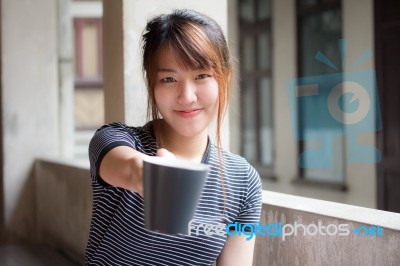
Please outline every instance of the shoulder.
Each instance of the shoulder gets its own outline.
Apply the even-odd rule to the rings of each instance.
[[[226,150],[222,150],[224,161],[226,162],[233,167],[237,166],[238,167],[249,167],[250,165],[247,160],[243,157],[239,155]]]
[[[254,169],[252,165],[243,157],[237,154],[236,154],[222,148],[221,153],[222,151],[223,161],[227,166],[228,167],[235,169],[240,169],[248,171],[251,169]],[[219,152],[217,147],[216,146],[217,153]]]
[[[221,153],[222,157],[222,167],[224,172],[228,173],[229,177],[240,179],[248,181],[252,180],[254,182],[259,182],[260,177],[258,173],[254,167],[243,157],[239,155],[224,149],[219,149],[217,146],[213,145],[213,149],[214,159],[218,165],[219,161],[218,157]]]
[[[143,126],[137,127],[129,126],[121,122],[115,122],[107,124],[106,124],[97,129],[96,133],[101,132],[107,131],[111,131],[118,132],[118,131],[136,135],[139,134],[150,134],[150,130],[151,126],[150,127],[149,123]]]
[[[234,209],[236,208],[237,212],[235,215],[235,221],[242,223],[251,223],[249,224],[257,223],[260,217],[262,201],[262,185],[260,176],[256,170],[246,159],[241,156],[225,150],[219,150],[215,147],[214,157],[218,156],[219,151],[222,155],[222,175],[226,190],[229,206]]]
[[[115,141],[119,141],[122,140],[127,141],[131,141],[137,143],[145,142],[143,143],[149,142],[149,143],[153,141],[153,137],[151,131],[151,126],[149,123],[143,126],[137,127],[129,126],[123,123],[119,122],[116,122],[104,125],[97,130],[94,135],[93,139],[99,138],[102,139],[107,139]]]
[[[132,127],[120,122],[116,122],[104,125],[96,131],[89,144],[88,151],[92,174],[93,178],[97,178],[99,174],[98,171],[101,162],[105,155],[112,149],[119,146],[128,146],[144,154],[153,155],[156,153],[157,147],[155,140],[152,136],[151,132],[151,128],[147,123],[145,126],[137,127]]]
[[[96,161],[103,156],[110,150],[115,147],[120,146],[128,146],[133,148],[143,153],[149,154],[153,153],[156,148],[156,144],[155,140],[152,136],[150,128],[147,124],[141,127],[132,127],[120,122],[117,122],[104,125],[97,130],[91,140],[89,146],[89,156],[92,161]]]

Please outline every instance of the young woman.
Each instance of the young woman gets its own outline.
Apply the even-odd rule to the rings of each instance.
[[[143,68],[148,89],[148,109],[149,123],[140,127],[130,127],[119,122],[103,126],[95,133],[89,148],[93,193],[93,213],[89,240],[86,252],[86,265],[210,265],[215,261],[219,265],[252,265],[255,237],[247,241],[245,235],[221,233],[210,234],[198,229],[205,224],[257,224],[260,218],[261,204],[261,182],[258,174],[244,159],[221,149],[221,137],[220,133],[223,116],[226,109],[230,92],[231,61],[225,37],[217,23],[203,14],[190,10],[176,10],[171,14],[157,16],[148,22],[143,37]],[[142,192],[142,160],[143,156],[173,156],[180,159],[201,162],[210,165],[210,172],[207,178],[195,216],[187,234],[170,235],[149,231],[144,228],[144,214]],[[211,143],[208,133],[209,125],[215,117],[217,122],[216,137],[216,144]]]

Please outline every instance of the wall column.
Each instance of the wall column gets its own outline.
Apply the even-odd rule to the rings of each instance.
[[[34,1],[24,0],[19,1],[9,0],[2,0],[1,5],[2,12],[1,17],[1,44],[2,108],[1,113],[3,123],[2,127],[3,155],[3,187],[5,239],[8,243],[34,241],[36,232],[35,219],[36,221],[33,163],[38,156],[55,156],[59,154],[59,122],[58,124],[59,114],[57,34],[57,1],[49,0]]]
[[[343,19],[343,36],[347,41],[347,49],[346,58],[344,66],[345,73],[353,71],[360,71],[368,69],[374,69],[374,56],[372,56],[356,67],[351,67],[361,55],[368,50],[374,51],[374,23],[373,0],[355,0],[353,1],[342,1]],[[351,204],[375,208],[377,207],[376,168],[376,163],[364,164],[352,164],[347,161],[346,170],[347,183],[349,187],[348,197]],[[367,132],[358,136],[358,142],[370,145],[376,148],[376,132]],[[369,77],[373,79],[377,77]]]
[[[73,56],[74,52],[73,43],[73,35],[71,9],[72,0],[58,0],[58,63],[59,67],[60,101],[59,119],[60,133],[60,155],[64,157],[72,157],[74,154],[74,134],[75,130],[74,117],[74,75]]]
[[[276,154],[275,172],[280,181],[289,185],[297,175],[297,158],[298,154],[297,147],[297,143],[293,136],[293,130],[290,123],[290,115],[288,105],[288,100],[286,90],[286,84],[287,80],[296,77],[296,25],[295,0],[286,0],[280,1],[276,0],[272,2],[272,38],[273,42],[272,44],[273,50],[272,67],[273,71],[272,75],[273,85],[273,103],[275,150]]]

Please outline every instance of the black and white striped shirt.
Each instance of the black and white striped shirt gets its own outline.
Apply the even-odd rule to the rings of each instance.
[[[97,131],[91,141],[89,148],[90,169],[92,178],[93,200],[93,211],[89,239],[85,256],[85,265],[210,265],[216,260],[226,241],[226,235],[216,235],[196,234],[194,228],[190,235],[181,234],[170,235],[149,231],[144,228],[144,217],[143,198],[136,193],[107,184],[99,175],[99,166],[106,153],[115,147],[123,145],[131,147],[142,153],[152,156],[156,154],[157,146],[152,129],[151,123],[141,127],[129,127],[120,123],[114,123],[102,127]],[[218,148],[210,142],[203,158],[203,162],[211,166],[194,218],[194,222],[211,224],[222,223],[226,225],[237,222],[241,224],[255,224],[259,221],[261,209],[261,183],[258,173],[240,156],[224,151],[222,169],[218,155]],[[221,169],[224,180],[225,197],[220,178]]]

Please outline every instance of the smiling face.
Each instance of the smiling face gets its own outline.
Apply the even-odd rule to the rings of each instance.
[[[207,69],[200,68],[192,69],[181,62],[177,60],[176,54],[170,45],[166,45],[159,50],[157,55],[156,74],[154,88],[154,96],[157,108],[167,125],[168,134],[172,134],[183,137],[193,137],[202,134],[207,135],[209,126],[217,111],[218,99],[218,84],[211,68]]]
[[[173,131],[181,136],[193,136],[205,131],[216,111],[216,144],[221,147],[221,129],[231,90],[231,78],[232,66],[229,51],[225,37],[221,28],[213,19],[196,11],[183,9],[185,10],[175,10],[170,14],[162,15],[155,17],[148,22],[142,37],[143,51],[143,71],[147,85],[148,95],[148,110],[147,115],[148,121],[153,121],[155,134],[159,136],[161,132],[160,116],[162,115],[167,123]],[[178,93],[183,84],[193,86],[194,90],[183,90],[183,95]],[[167,74],[163,82],[161,82],[160,74]],[[195,91],[188,97],[184,94]],[[167,46],[173,47],[172,52]]]

